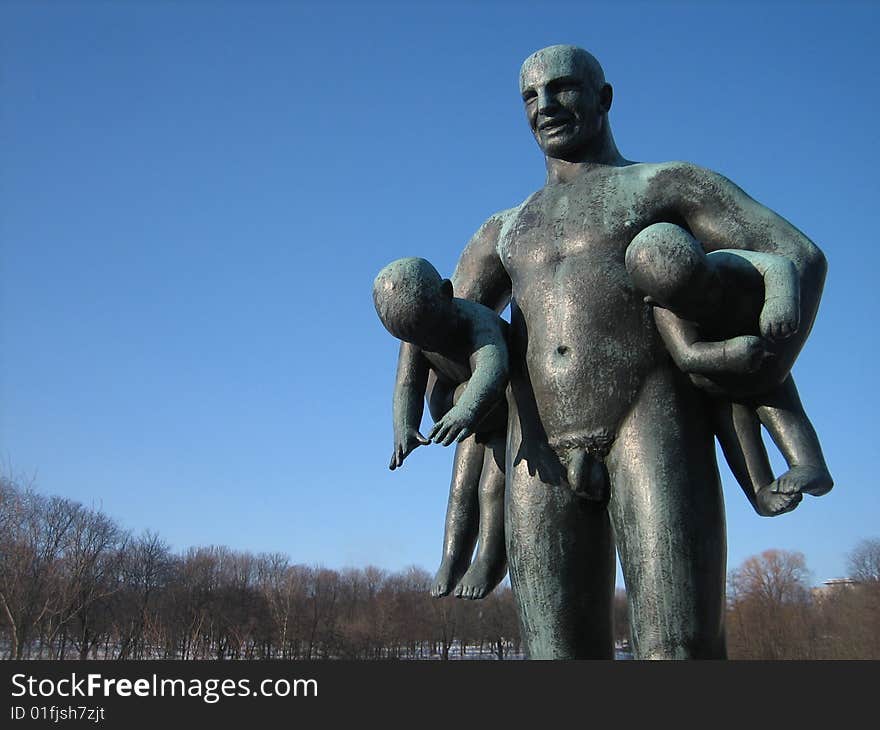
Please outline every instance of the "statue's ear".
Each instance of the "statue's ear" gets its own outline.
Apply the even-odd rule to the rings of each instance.
[[[451,299],[453,298],[453,287],[452,282],[448,279],[443,279],[441,283],[441,292],[444,297]]]
[[[613,98],[613,89],[611,85],[606,82],[599,91],[599,103],[604,112],[610,111]]]

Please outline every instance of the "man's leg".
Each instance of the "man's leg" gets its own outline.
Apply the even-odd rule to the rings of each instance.
[[[522,436],[516,409],[511,408],[507,458],[507,484],[505,502],[507,553],[512,586],[519,610],[523,638],[529,657],[533,659],[596,659],[613,657],[612,607],[615,571],[614,546],[605,504],[578,497],[562,479],[553,484],[544,483],[538,473],[548,473],[536,463],[539,451],[542,459],[555,459],[547,443],[532,443],[529,450],[521,450]],[[563,473],[557,462],[555,472]]]
[[[623,423],[607,460],[611,481],[609,510],[620,555],[630,606],[634,654],[637,659],[725,658],[726,654],[723,629],[726,547],[723,502],[714,454],[712,434],[707,422],[704,406],[689,383],[678,372],[666,368],[648,377],[631,412]]]

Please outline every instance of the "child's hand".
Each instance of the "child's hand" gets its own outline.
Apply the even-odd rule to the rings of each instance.
[[[417,428],[403,428],[399,433],[395,428],[395,442],[394,449],[389,467],[392,471],[402,465],[405,459],[414,449],[421,445],[427,445],[432,442],[421,434]]]
[[[454,442],[461,442],[472,433],[471,427],[473,419],[473,415],[455,405],[442,417],[436,422],[428,437],[431,441],[447,446]]]
[[[725,354],[726,366],[730,372],[737,374],[749,374],[757,371],[768,358],[774,357],[773,353],[769,352],[764,341],[760,337],[748,335],[733,338],[728,341],[725,347]]]
[[[799,313],[796,301],[785,297],[766,300],[759,318],[759,325],[762,336],[773,341],[790,338],[799,328]]]

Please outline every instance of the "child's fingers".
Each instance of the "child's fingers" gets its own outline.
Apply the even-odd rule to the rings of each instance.
[[[431,440],[435,443],[441,443],[448,429],[447,425],[442,421],[437,423],[432,431]]]

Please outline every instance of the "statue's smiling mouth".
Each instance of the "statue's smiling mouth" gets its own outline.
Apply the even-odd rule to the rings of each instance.
[[[556,131],[568,125],[573,120],[568,117],[559,117],[557,118],[553,118],[543,122],[538,127],[540,131]]]

